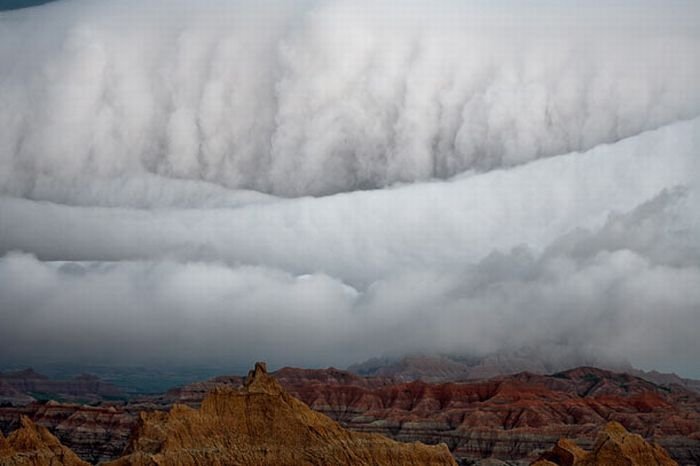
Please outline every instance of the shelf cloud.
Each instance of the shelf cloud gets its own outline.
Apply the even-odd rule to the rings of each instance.
[[[264,358],[274,365],[346,365],[373,356],[425,352],[484,354],[527,347],[546,348],[698,376],[700,301],[700,9],[694,2],[536,2],[536,7],[507,2],[368,2],[132,1],[65,0],[0,16],[0,282],[0,360],[78,359],[126,363],[241,363]]]
[[[0,190],[21,195],[29,194],[38,176],[77,178],[155,173],[167,177],[208,181],[231,188],[244,188],[287,196],[318,195],[454,176],[467,170],[486,171],[613,142],[678,120],[700,116],[700,8],[692,2],[637,2],[610,7],[603,2],[520,5],[510,2],[435,2],[355,1],[282,2],[159,0],[150,2],[69,0],[0,17],[0,60],[5,64],[0,71]]]

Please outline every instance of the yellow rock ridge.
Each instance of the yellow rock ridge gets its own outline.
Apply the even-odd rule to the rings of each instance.
[[[258,363],[250,373],[242,389],[217,388],[207,396],[198,411],[183,405],[175,405],[170,412],[141,413],[140,426],[125,456],[109,463],[108,466],[183,465],[329,465],[436,465],[456,465],[446,445],[429,446],[418,442],[411,444],[400,443],[376,434],[351,433],[329,418],[308,408],[305,404],[286,393],[275,379],[267,374],[264,363]]]

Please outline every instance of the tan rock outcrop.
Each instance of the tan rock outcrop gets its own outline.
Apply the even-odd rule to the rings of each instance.
[[[671,459],[664,449],[657,445],[646,442],[640,435],[627,432],[623,426],[616,422],[610,422],[598,436],[591,452],[580,461],[576,466],[596,466],[600,465],[615,466],[677,466],[676,462]]]
[[[572,440],[566,439],[560,439],[552,450],[543,454],[539,459],[532,464],[532,466],[548,466],[552,465],[557,466],[572,466],[583,459],[588,453],[576,445]]]
[[[560,440],[552,450],[543,454],[532,466],[670,466],[678,466],[678,463],[671,459],[665,450],[658,445],[646,442],[640,435],[628,432],[622,425],[616,422],[609,422],[599,434],[590,452],[586,452],[577,446],[574,442],[564,439]]]
[[[89,464],[79,459],[70,449],[61,444],[46,428],[36,425],[24,415],[21,420],[21,428],[12,432],[5,439],[0,433],[0,466],[86,466]]]
[[[178,404],[168,412],[142,413],[139,430],[131,444],[127,455],[108,464],[112,466],[169,465],[196,465],[201,464],[224,465],[373,465],[456,465],[446,445],[428,446],[420,443],[402,444],[375,434],[351,433],[329,418],[312,410],[285,392],[277,381],[266,373],[264,364],[258,363],[241,389],[217,388],[206,397],[198,410]]]

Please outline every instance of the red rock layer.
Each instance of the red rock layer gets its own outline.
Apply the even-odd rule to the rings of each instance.
[[[659,442],[684,464],[700,464],[700,396],[681,387],[663,388],[635,377],[591,368],[580,368],[551,376],[524,374],[471,383],[428,384],[421,382],[408,383],[366,388],[355,382],[348,384],[330,384],[312,380],[286,385],[290,392],[316,410],[327,414],[352,430],[382,433],[403,441],[446,442],[457,458],[474,459],[492,457],[511,460],[532,458],[538,451],[549,448],[559,437],[574,437],[589,445],[599,429],[609,421],[618,421],[632,431]]]

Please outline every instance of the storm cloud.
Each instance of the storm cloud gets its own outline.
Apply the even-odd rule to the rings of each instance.
[[[481,171],[518,165],[538,158],[585,150],[700,114],[700,32],[700,9],[691,2],[636,2],[614,8],[599,4],[515,5],[511,2],[456,2],[332,1],[306,2],[190,1],[99,1],[69,0],[22,12],[5,14],[0,20],[0,112],[0,190],[27,197],[41,177],[81,183],[85,178],[150,173],[179,178],[210,181],[231,188],[245,188],[288,196],[317,195],[453,176],[470,169]]]
[[[120,2],[68,0],[0,16],[0,255],[0,353],[5,361],[50,358],[138,363],[213,362],[266,359],[274,365],[346,365],[372,356],[424,352],[488,353],[534,345],[698,376],[700,316],[700,9],[690,1],[593,4],[537,2],[527,7],[506,2],[370,2],[318,1],[291,4],[223,1]]]

